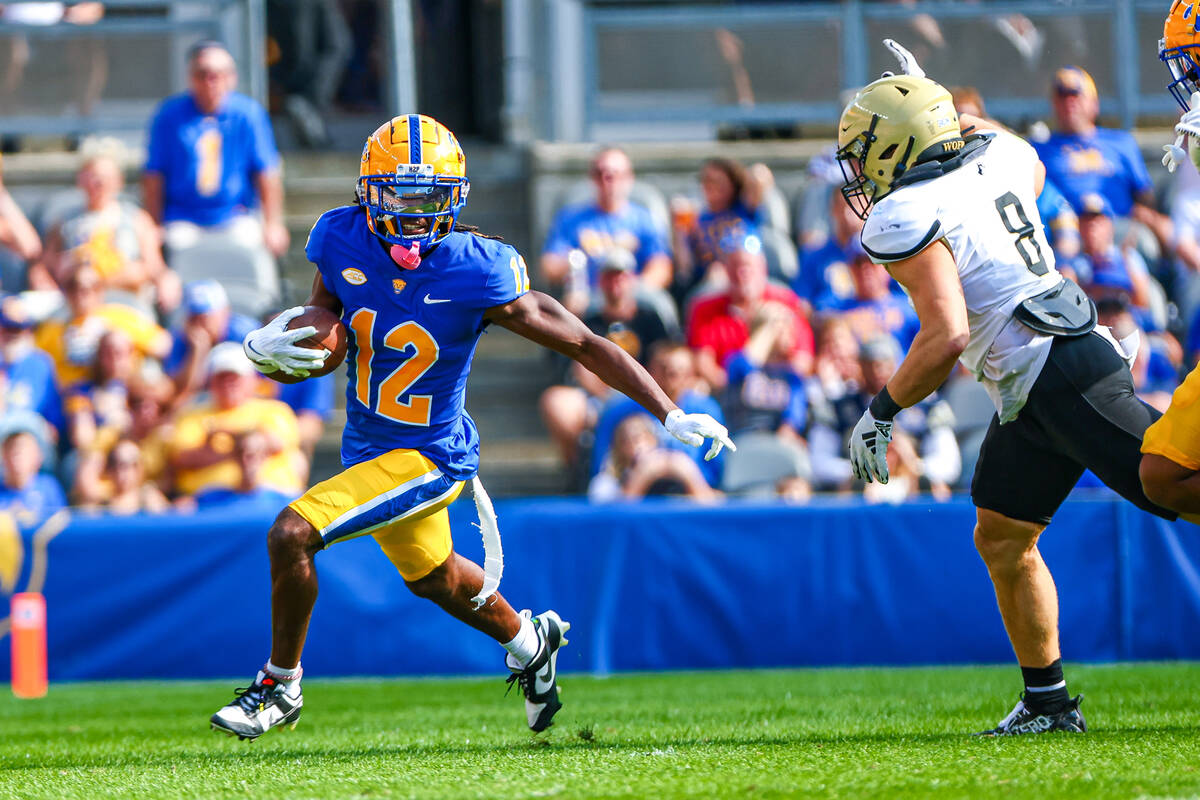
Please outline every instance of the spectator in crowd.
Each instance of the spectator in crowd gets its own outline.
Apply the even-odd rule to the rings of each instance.
[[[745,235],[756,232],[765,222],[762,206],[767,192],[774,186],[774,176],[765,164],[757,163],[748,168],[733,159],[719,157],[707,159],[701,170],[699,180],[704,199],[704,206],[690,229],[676,229],[675,251],[679,269],[675,287],[677,296],[684,296],[697,286],[715,279],[724,283],[723,267],[718,266],[722,241],[731,235]],[[708,274],[714,268],[721,271],[719,278]]]
[[[651,350],[648,371],[671,400],[686,413],[707,413],[723,425],[723,414],[719,405],[712,397],[698,390],[699,381],[692,352],[683,344],[661,342]],[[599,473],[612,445],[615,428],[630,415],[647,415],[646,411],[634,401],[624,395],[613,393],[600,413],[595,432],[591,474]],[[683,445],[670,436],[663,436],[660,443],[664,448],[681,450],[696,462],[709,485],[718,486],[724,456],[705,462],[700,449]]]
[[[807,407],[804,378],[794,369],[790,355],[793,349],[794,326],[790,315],[783,305],[769,305],[755,321],[745,346],[730,356],[726,364],[728,380],[723,406],[727,428],[734,434],[755,431],[775,433],[781,438],[798,442],[806,429]]]
[[[165,404],[158,393],[141,384],[133,384],[128,399],[128,426],[122,427],[109,425],[97,427],[89,444],[77,452],[77,460],[71,493],[77,503],[90,507],[102,506],[112,501],[114,486],[114,473],[113,451],[121,441],[131,441],[138,447],[141,480],[150,482],[161,492],[169,490],[173,483],[168,457],[168,443],[172,436],[172,430],[164,414]]]
[[[2,481],[0,485],[0,510],[14,515],[18,523],[24,526],[36,526],[67,504],[61,488],[53,477],[41,472],[44,461],[43,446],[32,426],[14,425],[11,420],[7,420],[0,446],[0,461],[3,467]]]
[[[920,492],[920,481],[923,469],[923,465],[912,436],[902,430],[894,431],[887,457],[890,478],[887,484],[873,482],[863,486],[863,500],[869,504],[897,504]],[[943,500],[949,498],[949,488],[940,486],[935,495],[936,499]]]
[[[845,201],[840,192],[834,191],[829,194],[829,235],[817,243],[805,246],[800,253],[800,270],[793,284],[794,291],[807,302],[810,308],[824,308],[854,296],[854,285],[849,266],[853,253],[860,249],[859,238],[864,222]]]
[[[221,229],[248,247],[263,245],[277,256],[286,252],[290,239],[283,219],[280,162],[267,113],[255,100],[234,91],[237,80],[235,61],[223,45],[208,40],[193,47],[188,57],[189,91],[163,100],[151,123],[143,183],[144,205],[154,220],[165,227],[164,238],[170,250],[194,238],[198,229]],[[252,213],[261,208],[261,225]]]
[[[258,383],[259,396],[280,401],[287,405],[295,415],[300,434],[300,447],[304,460],[304,483],[308,477],[308,472],[317,443],[323,434],[325,425],[333,411],[336,375],[332,373],[324,376],[313,377],[291,384],[283,384],[263,378]]]
[[[199,508],[259,507],[265,509],[276,509],[294,499],[294,493],[281,492],[264,484],[265,474],[264,469],[271,455],[271,443],[267,434],[257,430],[251,430],[236,439],[234,453],[241,478],[235,487],[213,487],[200,492],[195,498]]]
[[[1062,271],[1070,270],[1066,260],[1074,257],[1079,252],[1079,238],[1077,217],[1071,205],[1051,180],[1047,179],[1037,200],[1037,208],[1058,263],[1055,265]],[[956,110],[960,116],[965,114],[988,120],[983,98],[975,87],[962,86],[950,89]]]
[[[170,338],[166,331],[144,314],[129,306],[104,303],[102,279],[97,271],[85,262],[76,264],[66,276],[64,286],[69,314],[69,320],[49,320],[36,329],[34,342],[54,359],[59,387],[65,391],[90,377],[100,339],[109,330],[122,330],[133,343],[139,357],[149,357],[161,360],[169,352]]]
[[[38,260],[42,253],[42,242],[37,232],[11,196],[0,177],[0,247],[12,255],[20,265],[0,273],[0,284],[5,292],[15,292],[27,289],[42,290],[52,290],[57,288],[54,279]],[[2,162],[0,162],[0,175],[2,175]]]
[[[801,253],[820,246],[832,235],[832,212],[837,210],[833,203],[845,204],[839,189],[846,182],[836,157],[837,147],[835,143],[829,145],[811,158],[806,171],[806,179],[800,200],[796,236]],[[853,90],[843,93],[841,106],[845,105],[853,96]],[[851,214],[861,229],[862,221]]]
[[[73,449],[85,449],[93,443],[98,430],[110,428],[123,432],[130,427],[131,419],[128,399],[130,391],[136,380],[136,355],[132,340],[121,330],[109,330],[101,336],[89,379],[75,384],[71,387],[66,402],[69,420],[70,439]]]
[[[55,377],[55,365],[49,355],[35,346],[32,330],[33,324],[18,296],[0,296],[0,375],[4,376],[5,391],[0,399],[0,410],[6,413],[16,410],[34,411],[47,421],[57,433],[62,433],[64,426],[62,400]]]
[[[840,397],[857,392],[863,381],[859,343],[848,321],[843,318],[831,315],[819,320],[816,355],[814,361],[813,380],[808,382],[807,387],[810,398]]]
[[[714,391],[723,390],[727,383],[725,363],[729,356],[743,347],[749,337],[751,324],[767,305],[782,305],[794,326],[793,350],[789,355],[799,374],[808,374],[811,370],[813,351],[813,334],[798,297],[788,288],[769,284],[767,276],[767,265],[759,237],[751,235],[732,245],[723,257],[730,279],[728,290],[707,298],[698,299],[691,310],[687,326],[687,342],[697,353],[697,364],[700,375]]]
[[[860,350],[862,383],[858,385],[846,381],[842,395],[810,393],[810,419],[808,445],[816,489],[847,490],[854,486],[847,443],[854,426],[875,395],[893,375],[902,356],[898,343],[891,336],[879,335],[863,343]],[[911,436],[920,445],[914,448],[920,455],[919,463],[912,463],[898,454],[898,465],[907,465],[915,469],[920,480],[939,499],[949,496],[951,487],[961,472],[962,458],[954,432],[954,414],[935,394],[916,405],[905,409],[897,416],[894,430]]]
[[[1082,251],[1075,264],[1078,281],[1092,299],[1098,301],[1106,298],[1125,297],[1137,311],[1141,327],[1157,331],[1161,326],[1155,323],[1150,312],[1151,294],[1151,279],[1146,264],[1135,248],[1119,246],[1115,239],[1112,208],[1102,194],[1088,194],[1081,197],[1080,224]]]
[[[679,337],[678,325],[664,318],[657,306],[638,293],[634,257],[626,250],[618,248],[598,256],[598,285],[601,302],[583,315],[583,322],[592,332],[608,338],[645,365],[652,349],[657,343]],[[580,435],[595,424],[599,408],[611,392],[610,388],[578,363],[570,361],[566,378],[569,383],[549,387],[542,395],[539,404],[542,417],[566,464],[576,464]]]
[[[148,213],[120,196],[123,185],[123,175],[119,164],[112,155],[98,154],[87,159],[77,174],[76,184],[84,194],[84,206],[53,225],[46,237],[45,264],[55,281],[62,284],[71,261],[86,261],[99,273],[106,289],[119,291],[135,297],[149,310],[155,303],[166,314],[178,307],[180,290],[179,279],[166,265],[161,256],[161,244],[157,227]]]
[[[155,370],[142,370],[134,343],[124,331],[116,329],[107,332],[101,337],[97,350],[97,355],[88,380],[77,383],[70,388],[65,403],[67,409],[72,447],[82,450],[91,447],[100,433],[111,430],[111,435],[124,434],[132,427],[132,413],[130,398],[135,394],[148,394],[165,400],[170,392],[166,379]]]
[[[618,500],[634,500],[650,495],[682,495],[701,501],[711,501],[720,496],[706,482],[695,462],[682,452],[663,447],[659,442],[651,418],[641,414],[634,414],[621,421],[614,431],[611,451],[601,471],[591,481],[588,491],[589,499],[595,502],[608,502]]]
[[[671,284],[672,266],[664,234],[658,227],[647,209],[628,200],[634,181],[633,166],[624,151],[608,147],[595,156],[590,168],[590,176],[596,187],[596,198],[592,203],[566,207],[559,212],[552,224],[542,256],[541,267],[546,280],[553,285],[567,285],[569,295],[588,295],[598,276],[591,271],[597,262],[591,261],[616,248],[623,248],[635,256],[639,275],[643,284],[651,289],[664,289]],[[573,301],[573,310],[582,311],[587,302]]]
[[[144,513],[162,513],[170,508],[170,502],[154,482],[147,479],[142,451],[137,442],[127,438],[120,438],[109,452],[105,470],[108,483],[111,487],[108,498],[101,504],[93,507],[102,509],[108,513],[123,516]]]
[[[881,335],[890,335],[899,341],[905,353],[919,329],[919,320],[906,295],[892,293],[891,288],[893,281],[885,266],[874,262],[858,242],[853,241],[850,248],[850,271],[855,293],[847,299],[824,304],[824,312],[838,314],[847,320],[859,341],[863,342]]]
[[[234,312],[226,292],[219,282],[209,279],[189,282],[183,292],[183,306],[186,315],[182,325],[171,330],[172,343],[171,348],[162,366],[175,384],[174,408],[182,407],[203,385],[207,360],[212,347],[223,342],[242,342],[245,335],[260,326],[254,319]]]
[[[181,417],[177,422],[171,443],[171,462],[176,471],[176,488],[179,493],[189,495],[220,488],[235,489],[242,483],[242,470],[239,461],[240,440],[247,434],[256,431],[266,436],[268,456],[262,470],[260,485],[293,497],[303,491],[302,478],[307,468],[299,448],[299,432],[294,413],[283,402],[254,398],[258,374],[237,343],[227,342],[214,347],[208,359],[210,402]]]
[[[1098,194],[1106,199],[1117,217],[1135,219],[1148,227],[1166,249],[1170,241],[1170,221],[1155,209],[1154,188],[1136,142],[1129,132],[1096,127],[1100,101],[1091,75],[1079,67],[1069,66],[1058,70],[1054,79],[1052,100],[1057,127],[1047,140],[1033,143],[1045,167],[1047,177],[1062,193],[1078,213],[1082,210],[1084,196]]]
[[[1109,327],[1113,336],[1119,340],[1124,339],[1135,333],[1139,335],[1137,356],[1130,367],[1136,394],[1145,402],[1160,411],[1165,411],[1178,382],[1179,365],[1173,363],[1160,335],[1146,333],[1139,325],[1135,315],[1124,298],[1101,299],[1097,304],[1098,324]]]
[[[291,121],[300,140],[306,147],[319,148],[329,146],[329,137],[322,115],[328,112],[350,54],[350,32],[337,0],[267,0],[266,14],[269,37],[269,72],[271,80],[283,94],[283,109]]]
[[[71,72],[71,82],[76,88],[76,111],[83,116],[90,116],[104,89],[108,75],[108,59],[103,38],[95,35],[83,36],[70,36],[56,41],[56,53],[61,53]],[[0,21],[11,26],[50,26],[61,25],[86,26],[95,24],[103,18],[105,11],[104,3],[84,0],[77,2],[13,2],[0,5]],[[0,97],[11,103],[23,83],[26,69],[33,53],[27,36],[19,34],[11,37],[8,63],[0,87]]]

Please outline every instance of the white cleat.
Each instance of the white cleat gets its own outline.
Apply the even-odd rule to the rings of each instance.
[[[283,726],[294,728],[299,718],[303,702],[300,682],[296,681],[290,687],[286,687],[260,670],[251,686],[235,689],[235,699],[212,715],[210,723],[212,729],[243,740],[254,740],[271,729]]]

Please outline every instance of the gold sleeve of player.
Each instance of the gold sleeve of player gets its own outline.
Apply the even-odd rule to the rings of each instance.
[[[1200,471],[1200,390],[1200,365],[1187,376],[1174,392],[1170,406],[1161,418],[1151,425],[1144,434],[1141,452],[1160,455],[1188,469]]]

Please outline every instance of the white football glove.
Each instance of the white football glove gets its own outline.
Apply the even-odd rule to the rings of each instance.
[[[875,481],[881,484],[888,484],[889,472],[886,459],[888,443],[892,440],[893,421],[877,421],[868,408],[855,426],[850,437],[850,455],[852,467],[855,476],[868,483]]]
[[[732,452],[737,449],[730,437],[727,429],[708,414],[686,414],[680,409],[676,408],[667,415],[664,424],[668,432],[678,440],[690,446],[701,446],[705,439],[712,439],[711,447],[704,457],[707,462],[717,456],[723,447],[728,447]]]
[[[883,39],[883,44],[890,50],[898,62],[901,74],[909,75],[920,78],[926,77],[926,73],[919,65],[912,53],[893,39]],[[883,77],[888,77],[891,73],[885,72]]]
[[[1186,152],[1183,148],[1185,138],[1181,133],[1173,144],[1163,146],[1164,154],[1162,161],[1163,166],[1172,174],[1179,164],[1183,163],[1187,156]]]
[[[310,371],[321,368],[329,354],[328,350],[299,347],[294,344],[316,334],[316,327],[308,326],[290,330],[286,328],[288,322],[305,312],[304,306],[298,306],[286,310],[262,327],[248,333],[243,342],[243,350],[248,358],[261,373],[280,371],[296,377],[305,378],[309,376]]]

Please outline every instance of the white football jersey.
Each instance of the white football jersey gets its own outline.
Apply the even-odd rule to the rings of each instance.
[[[942,239],[952,253],[958,270],[968,313],[970,341],[960,360],[986,386],[1003,423],[1015,419],[1047,358],[1053,337],[1039,334],[1013,318],[1013,312],[1020,302],[1058,285],[1061,280],[1036,207],[1035,182],[1036,153],[1030,145],[1015,135],[995,132],[986,147],[946,175],[897,188],[873,206],[862,232],[862,242],[869,255],[880,264],[906,259]]]

